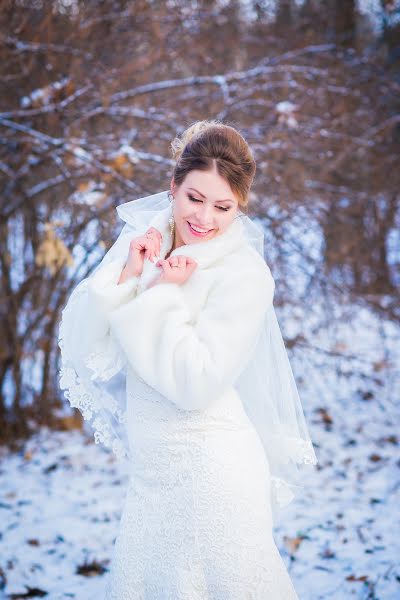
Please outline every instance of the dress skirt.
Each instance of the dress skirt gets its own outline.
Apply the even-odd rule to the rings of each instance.
[[[268,462],[259,436],[245,412],[238,393],[232,388],[206,411],[182,411],[138,378],[132,377],[128,381],[128,425],[132,456],[130,477],[107,580],[105,600],[299,600],[273,538],[270,491],[268,485],[270,475]]]

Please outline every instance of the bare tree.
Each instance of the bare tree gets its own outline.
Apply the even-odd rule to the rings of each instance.
[[[399,117],[396,102],[399,82],[387,75],[385,60],[379,53],[366,55],[350,46],[357,13],[348,9],[335,26],[348,40],[340,48],[335,40],[327,41],[328,30],[309,27],[310,12],[283,1],[278,7],[278,25],[259,4],[256,21],[246,21],[239,2],[224,4],[204,0],[196,6],[178,1],[173,12],[163,3],[118,0],[61,2],[18,0],[1,2],[0,122],[1,134],[0,158],[1,198],[0,273],[1,281],[0,332],[0,434],[4,440],[24,436],[39,423],[55,424],[62,403],[58,389],[58,358],[57,329],[60,312],[73,286],[91,270],[114,240],[122,223],[116,223],[114,205],[167,187],[172,167],[168,146],[173,137],[195,119],[207,117],[221,118],[241,129],[254,150],[258,166],[251,211],[265,222],[269,234],[268,251],[276,277],[281,277],[283,293],[278,302],[310,302],[309,287],[302,296],[293,287],[288,258],[294,254],[302,255],[305,274],[311,284],[325,290],[330,286],[340,293],[340,286],[328,277],[332,269],[344,273],[343,285],[354,294],[368,294],[376,310],[389,310],[398,318],[394,302],[380,306],[380,294],[393,291],[398,284],[398,264],[388,261],[387,243],[396,226],[400,169],[396,169]],[[287,228],[300,217],[306,229],[313,222],[326,238],[325,250],[319,257]],[[281,35],[284,12],[287,35]]]

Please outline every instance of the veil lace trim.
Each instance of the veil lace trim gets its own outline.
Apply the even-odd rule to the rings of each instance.
[[[67,330],[72,323],[71,319],[77,319],[76,308],[79,303],[87,293],[87,280],[84,280],[73,292],[68,303],[62,312],[62,317],[59,328],[58,342],[62,357],[62,364],[59,370],[59,384],[71,406],[78,409],[81,413],[85,421],[89,422],[94,432],[94,439],[96,444],[102,444],[113,451],[118,459],[130,458],[129,446],[127,442],[124,428],[127,418],[126,409],[118,398],[107,390],[105,385],[97,385],[93,382],[108,382],[116,375],[123,372],[126,362],[111,336],[107,334],[100,342],[103,346],[82,357],[82,369],[85,365],[93,373],[90,377],[75,366],[77,362],[70,358],[66,341],[69,334]]]

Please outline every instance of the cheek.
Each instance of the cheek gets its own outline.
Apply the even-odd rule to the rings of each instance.
[[[190,218],[194,215],[196,211],[196,207],[192,205],[190,205],[184,204],[176,213],[176,215],[179,219],[184,220],[190,220]]]
[[[174,215],[176,220],[185,220],[191,212],[190,207],[189,205],[189,207],[185,204],[179,206],[175,205],[174,210]]]
[[[186,241],[190,240],[190,233],[188,229],[187,221],[191,219],[192,214],[187,207],[175,212],[175,222],[178,230],[182,238]]]
[[[190,216],[187,211],[183,211],[178,214],[175,214],[175,222],[181,233],[185,233],[187,224],[186,221],[190,219]]]
[[[228,228],[230,224],[229,221],[227,224],[226,220],[221,220],[217,223],[218,227],[218,233],[221,234],[225,232]]]

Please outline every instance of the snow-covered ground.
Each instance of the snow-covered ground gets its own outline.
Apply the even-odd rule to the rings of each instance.
[[[336,337],[340,342],[326,345],[315,334],[313,341],[318,350],[299,349],[293,360],[295,371],[305,383],[301,386],[303,403],[307,408],[306,415],[319,463],[305,483],[303,499],[290,505],[286,513],[284,526],[277,531],[278,541],[285,542],[285,536],[302,538],[291,562],[291,573],[301,600],[332,599],[339,600],[351,598],[375,600],[394,600],[400,598],[400,566],[399,517],[400,496],[399,457],[400,342],[399,330],[390,323],[383,323],[364,309],[359,309],[351,324],[341,318]],[[340,349],[344,357],[328,356],[325,352]]]
[[[346,306],[334,314],[330,326],[318,330],[304,323],[304,314],[299,313],[299,330],[308,331],[312,346],[299,346],[291,358],[310,432],[319,462],[318,466],[305,469],[304,494],[288,507],[275,529],[275,538],[301,600],[334,599],[394,600],[400,598],[399,485],[399,375],[400,333],[397,327],[372,315],[367,308],[357,307],[352,311]],[[104,587],[127,485],[127,469],[102,447],[93,443],[91,431],[52,432],[42,428],[19,455],[2,451],[0,467],[0,598],[101,599],[104,595]],[[283,310],[277,312],[284,333],[296,334],[296,312],[291,309],[291,320],[286,319]]]

